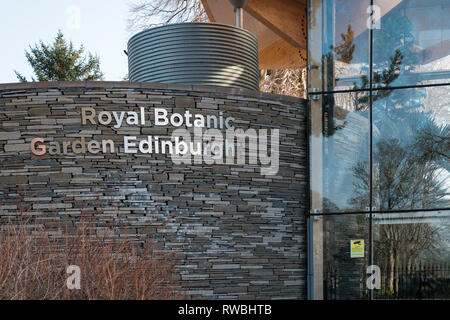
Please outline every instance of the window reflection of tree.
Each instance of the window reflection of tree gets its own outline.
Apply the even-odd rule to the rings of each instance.
[[[379,210],[448,208],[450,204],[447,182],[441,177],[449,167],[450,137],[450,124],[440,124],[435,120],[433,108],[425,108],[423,102],[427,95],[424,87],[406,90],[376,90],[372,96],[373,134],[374,132],[372,189],[374,204]],[[375,238],[376,260],[384,270],[388,270],[388,292],[399,293],[399,269],[405,269],[409,272],[414,265],[425,258],[425,252],[428,253],[427,259],[433,259],[437,262],[443,243],[437,226],[419,221],[415,223],[394,224],[388,223],[377,226]],[[411,25],[405,16],[386,23],[390,30],[379,33],[374,48],[374,55],[379,58],[374,62],[372,85],[372,89],[385,88],[398,83],[399,78],[413,72],[418,60],[417,49],[414,38],[409,31]],[[353,169],[353,175],[356,179],[353,184],[354,196],[349,202],[351,206],[358,208],[364,207],[369,194],[369,163],[360,160]],[[363,74],[359,86],[354,82],[354,112],[365,112],[369,110],[369,97],[362,89],[370,87],[369,78]],[[347,127],[347,112],[341,107],[335,106],[333,117],[328,117],[328,136]],[[352,48],[352,41],[345,42],[346,38],[342,35],[346,48]],[[389,48],[396,48],[392,56],[386,56]]]
[[[416,89],[380,90],[374,91],[372,96],[373,154],[373,184],[374,204],[381,210],[434,208],[449,207],[447,188],[439,175],[448,165],[450,145],[450,128],[448,124],[439,125],[435,119],[433,107],[426,110],[423,101],[427,96],[425,87]],[[372,89],[391,87],[401,76],[413,72],[419,60],[416,41],[411,32],[412,24],[405,15],[386,15],[382,30],[375,30],[373,76]],[[356,196],[350,201],[355,204],[368,194],[369,168],[367,163],[359,162],[354,168],[353,173],[358,181],[354,184]],[[357,92],[355,96],[355,110],[360,111],[367,111],[369,107],[369,98],[365,93]],[[354,90],[367,88],[370,81],[366,75],[361,75],[361,86],[354,84]],[[389,56],[389,48],[395,48],[393,55]]]
[[[347,159],[340,159],[339,151],[346,147],[341,145],[341,141],[337,142],[331,137],[337,132],[347,127],[349,120],[358,127],[362,125],[353,119],[348,120],[348,113],[354,111],[354,100],[350,94],[328,94],[323,96],[323,136],[332,138],[325,141],[325,145],[327,157],[324,159],[328,177],[324,184],[324,188],[323,207],[325,212],[336,212],[342,210],[342,203],[338,204],[334,202],[337,198],[342,202],[342,194],[340,194],[338,180],[342,182],[340,176],[343,172],[334,166],[350,160],[351,157]],[[351,66],[355,49],[354,38],[354,32],[351,24],[347,25],[347,32],[340,35],[341,39],[338,45],[330,46],[328,52],[322,58],[322,65],[324,69],[326,81],[326,90],[330,91],[334,90],[334,84],[339,81],[339,75],[345,73],[345,70]],[[354,133],[345,131],[344,135],[351,135]],[[358,149],[353,151],[358,154]],[[343,140],[348,140],[343,136]],[[367,122],[364,126],[368,127]],[[352,128],[357,132],[356,128]]]
[[[389,119],[383,118],[385,129],[397,124],[399,133],[403,132],[406,136],[401,139],[381,129],[382,137],[378,138],[373,151],[373,160],[374,164],[372,186],[373,198],[377,209],[387,211],[399,209],[414,209],[445,208],[450,206],[447,182],[440,175],[445,172],[444,166],[448,167],[450,126],[440,126],[427,114],[423,112],[411,112],[409,116],[403,117],[401,123],[399,118]],[[377,259],[383,270],[389,270],[389,289],[391,293],[398,292],[398,270],[404,268],[409,272],[412,265],[418,263],[426,251],[436,253],[439,248],[439,233],[436,227],[430,224],[419,222],[415,223],[401,224],[384,224],[379,226],[375,245],[378,255]],[[356,205],[367,198],[368,192],[369,171],[368,164],[360,161],[354,168],[354,175],[358,181],[354,184],[355,196],[351,201]]]
[[[440,125],[434,118],[433,108],[425,108],[423,102],[427,95],[424,87],[415,89],[383,90],[376,91],[372,98],[373,106],[372,110],[374,134],[372,190],[374,205],[380,210],[446,208],[450,206],[447,182],[441,177],[449,167],[450,137],[450,126],[446,124]],[[441,240],[438,226],[419,220],[396,224],[387,221],[375,228],[375,236],[376,260],[380,267],[387,272],[387,289],[390,294],[399,294],[399,270],[405,270],[409,273],[414,266],[425,259],[437,261],[444,244]],[[412,42],[404,41],[401,49],[396,49],[394,55],[386,60],[389,62],[386,68],[380,72],[374,71],[372,88],[389,87],[403,74],[413,71],[414,67],[415,51]],[[367,163],[360,162],[353,168],[353,174],[357,181],[354,185],[356,195],[350,200],[356,206],[367,197],[369,190],[369,168]],[[355,105],[362,110],[368,108],[369,103],[367,95],[355,98]],[[362,87],[368,84],[368,77],[362,76]],[[409,67],[405,68],[401,65],[406,61]],[[389,48],[391,44],[385,42],[384,46]],[[390,40],[398,40],[393,34]],[[449,232],[448,228],[444,232]]]
[[[369,66],[362,66],[359,84],[353,83],[354,91],[348,94],[329,94],[324,101],[323,126],[324,137],[331,137],[339,131],[348,129],[350,122],[350,113],[368,114],[370,106],[370,98],[365,90],[371,85],[374,90],[372,95],[373,155],[373,177],[372,186],[374,205],[381,210],[436,208],[450,208],[448,188],[441,175],[450,172],[449,162],[450,142],[450,124],[437,122],[435,116],[439,112],[434,105],[427,104],[427,89],[423,88],[394,90],[390,89],[376,90],[404,84],[404,79],[413,79],[416,66],[420,65],[420,48],[411,31],[413,26],[406,15],[393,14],[384,16],[383,30],[374,30],[375,41],[373,47],[372,82],[368,77]],[[416,264],[421,261],[450,261],[447,245],[440,235],[448,235],[450,231],[449,222],[438,226],[419,219],[411,223],[395,224],[387,223],[378,225],[374,228],[376,261],[384,271],[388,270],[388,291],[394,293],[399,291],[399,269],[404,268],[409,271]],[[353,59],[354,48],[352,27],[348,26],[346,35],[341,35],[342,42],[322,56],[322,61],[325,90],[332,92],[341,72],[341,68],[346,68]],[[348,204],[354,208],[365,208],[369,194],[369,163],[360,160],[353,168],[353,195]],[[341,209],[331,201],[334,193],[330,191],[331,199],[323,198],[323,205],[330,211],[337,212]],[[331,162],[339,160],[333,158],[335,145],[331,138],[330,143],[325,145],[326,155]],[[345,254],[340,254],[333,250],[329,250],[336,253],[326,261],[328,266],[337,261],[345,260]],[[337,244],[329,239],[324,243],[330,249]],[[369,153],[364,144],[353,149]],[[328,177],[326,183],[333,185],[337,182]],[[352,223],[346,228],[354,232]],[[357,225],[363,226],[364,221],[358,221]],[[331,228],[341,235],[344,233]]]

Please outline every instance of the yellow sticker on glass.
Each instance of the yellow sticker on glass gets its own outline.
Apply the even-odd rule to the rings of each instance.
[[[355,258],[364,257],[364,240],[362,239],[358,239],[354,240],[350,240],[350,248],[351,258]]]

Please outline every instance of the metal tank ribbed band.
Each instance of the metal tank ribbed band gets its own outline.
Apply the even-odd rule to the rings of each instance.
[[[129,75],[131,81],[174,83],[221,86],[243,88],[253,90],[259,90],[258,58],[258,46],[256,38],[249,32],[243,29],[227,25],[206,23],[180,23],[153,28],[141,32],[133,36],[128,43]]]

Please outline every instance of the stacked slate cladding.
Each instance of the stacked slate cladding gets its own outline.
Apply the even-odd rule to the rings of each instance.
[[[30,224],[37,223],[52,228],[60,222],[76,223],[82,214],[94,213],[99,233],[115,218],[118,227],[117,238],[127,236],[137,242],[144,242],[153,239],[167,251],[180,253],[179,278],[190,298],[241,299],[306,298],[306,219],[307,193],[307,157],[305,100],[239,89],[173,84],[115,82],[55,82],[0,85],[0,223],[17,218],[22,207]],[[269,176],[262,175],[257,165],[199,164],[175,164],[167,154],[125,154],[121,145],[124,135],[170,137],[171,127],[141,126],[124,125],[117,129],[111,126],[82,124],[80,113],[81,107],[92,107],[99,111],[125,110],[160,107],[172,112],[182,113],[187,109],[194,113],[223,115],[236,118],[233,125],[244,128],[280,129],[279,173]],[[30,141],[39,136],[48,141],[76,140],[81,135],[89,139],[111,139],[120,147],[117,153],[34,155],[30,150]]]

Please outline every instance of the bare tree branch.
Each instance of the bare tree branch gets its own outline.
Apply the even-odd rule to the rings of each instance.
[[[140,31],[152,27],[171,23],[192,22],[208,22],[209,20],[200,0],[135,0],[130,5],[130,17],[128,20],[128,30],[134,32]]]

